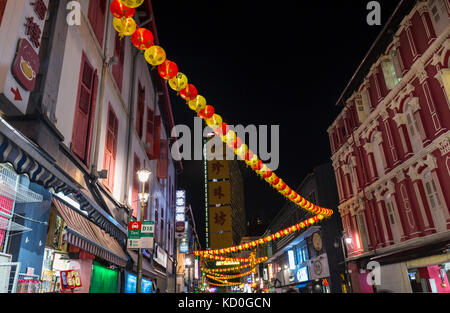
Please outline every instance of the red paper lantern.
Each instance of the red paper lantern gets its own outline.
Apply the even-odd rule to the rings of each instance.
[[[224,121],[221,126],[222,127],[218,127],[213,131],[219,136],[223,136],[227,134],[229,130],[229,127]]]
[[[264,178],[268,178],[272,175],[272,171],[268,170],[269,171],[265,172],[263,176]]]
[[[154,37],[151,31],[147,29],[143,28],[138,28],[133,34],[131,37],[132,44],[138,49],[143,50],[149,49],[153,45]]]
[[[121,18],[123,17],[127,18],[133,16],[134,16],[136,10],[134,8],[130,8],[126,6],[119,0],[115,0],[111,3],[110,7],[110,11],[113,16],[117,18]]]
[[[234,149],[239,149],[242,145],[242,140],[238,137],[237,136],[234,142],[234,146],[233,144]]]
[[[277,176],[273,181],[272,183],[273,185],[277,185],[279,182],[280,180]]]
[[[193,100],[197,97],[198,93],[198,92],[195,86],[191,84],[187,84],[186,87],[179,92],[181,97],[185,100],[188,101]]]
[[[163,63],[158,66],[158,72],[162,78],[163,78],[167,80],[174,78],[178,73],[178,67],[176,63],[166,59]]]
[[[206,107],[198,113],[199,116],[204,119],[211,118],[214,114],[215,112],[214,107],[210,106],[211,105],[206,105]]]
[[[248,161],[252,159],[254,155],[252,151],[250,150],[249,150],[246,155],[245,158],[246,161]]]

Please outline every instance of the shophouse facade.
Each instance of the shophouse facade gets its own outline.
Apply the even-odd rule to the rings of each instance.
[[[401,1],[399,5],[343,92],[337,104],[342,106],[342,111],[328,129],[332,153],[332,159],[339,195],[339,208],[345,233],[348,253],[346,257],[354,292],[372,292],[381,290],[399,292],[450,292],[447,273],[450,268],[448,246],[450,239],[450,88],[449,72],[450,42],[449,2],[445,0]],[[377,264],[381,265],[375,273],[368,270]]]
[[[141,189],[136,172],[143,167],[153,172],[145,190],[151,194],[144,211],[144,219],[155,221],[154,249],[144,250],[143,271],[143,290],[150,292],[159,288],[162,292],[169,291],[175,276],[172,264],[175,259],[174,234],[174,195],[176,176],[182,169],[181,163],[173,160],[168,152],[173,141],[169,134],[174,124],[167,87],[157,73],[150,69],[143,56],[131,43],[128,36],[120,40],[112,24],[112,16],[109,10],[111,0],[56,1],[52,0],[0,1],[0,38],[9,45],[2,45],[0,82],[1,138],[2,183],[8,186],[2,194],[2,223],[7,226],[0,228],[5,263],[21,263],[20,274],[29,280],[40,281],[40,292],[58,292],[62,290],[61,272],[77,270],[81,276],[82,287],[77,288],[75,292],[132,292],[136,282],[137,251],[127,249],[127,230],[129,221],[140,219],[140,204],[137,196]],[[155,36],[155,44],[159,43],[151,2],[146,0],[134,15],[138,24],[151,30]],[[31,260],[28,256],[31,251],[35,257]],[[105,280],[113,282],[109,285],[104,284]]]

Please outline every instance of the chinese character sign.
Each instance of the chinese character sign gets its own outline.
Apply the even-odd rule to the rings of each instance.
[[[210,248],[213,249],[220,249],[232,246],[233,244],[232,235],[231,231],[227,231],[229,232],[211,233],[210,234]]]
[[[210,160],[212,161],[208,161],[208,178],[209,180],[216,179],[225,179],[229,177],[229,172],[228,161],[224,160]]]
[[[209,212],[210,216],[210,220],[209,224],[210,228],[210,233],[217,233],[221,231],[231,231],[232,224],[231,207],[229,206],[222,206],[218,207],[211,207]]]
[[[230,185],[229,181],[221,181],[217,182],[209,182],[208,195],[209,193],[209,205],[224,204],[229,204],[230,202]]]

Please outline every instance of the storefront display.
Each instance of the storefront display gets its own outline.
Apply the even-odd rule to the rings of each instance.
[[[136,293],[137,277],[136,275],[129,273],[125,270],[125,293]],[[141,293],[152,293],[152,283],[151,281],[144,278],[142,278],[141,287]]]
[[[118,270],[105,267],[95,260],[93,263],[91,280],[90,285],[90,293],[118,293],[118,278],[119,274]]]

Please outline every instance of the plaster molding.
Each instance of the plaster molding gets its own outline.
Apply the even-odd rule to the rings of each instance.
[[[394,115],[393,119],[398,127],[402,126],[400,125],[405,125],[407,124],[406,115],[405,113],[398,113]]]

